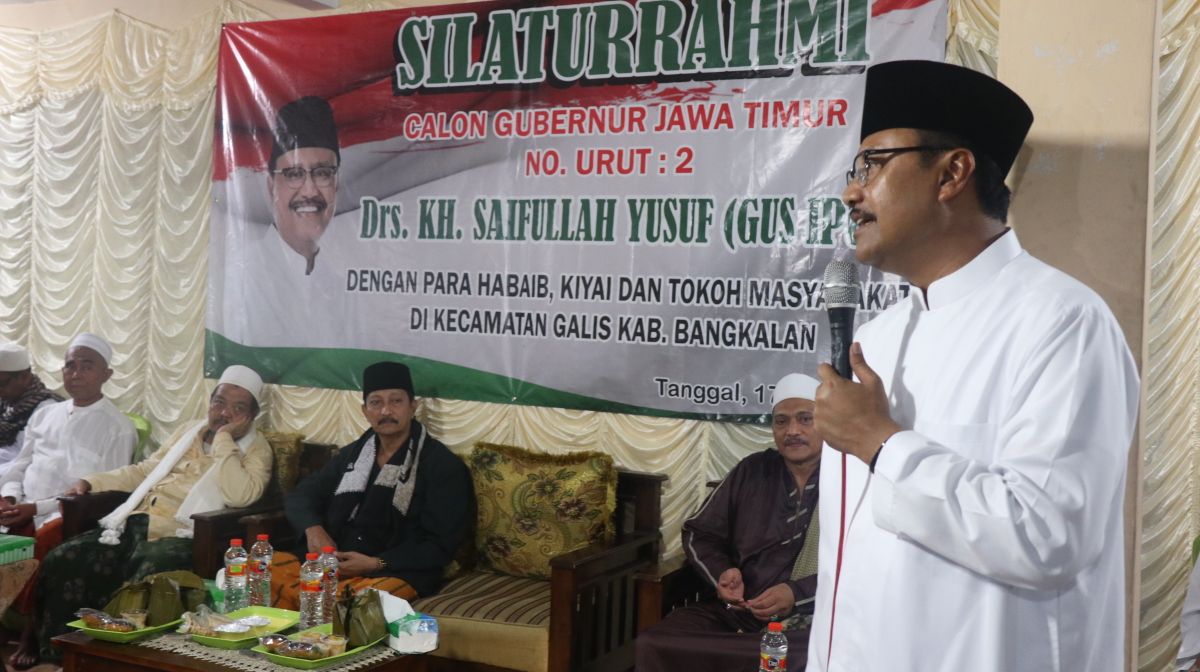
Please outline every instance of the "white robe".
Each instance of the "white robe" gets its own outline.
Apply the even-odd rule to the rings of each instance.
[[[5,446],[0,446],[0,478],[7,472],[20,453],[23,443],[25,429],[23,429],[17,433],[12,443]],[[36,411],[44,407],[51,404],[57,403],[56,399],[52,397],[48,397],[38,404],[33,411]]]
[[[858,334],[866,360],[886,385],[893,417],[905,430],[886,441],[872,476],[866,464],[851,456],[846,471],[846,538],[835,608],[833,597],[841,523],[842,457],[826,445],[822,453],[818,605],[809,646],[808,671],[896,672],[1116,672],[1124,669],[1123,497],[1127,459],[1137,414],[1139,381],[1121,330],[1102,299],[1082,284],[1026,254],[1010,231],[961,269],[929,287],[927,307],[919,289],[863,327]]]
[[[334,347],[344,346],[345,335],[354,328],[349,324],[345,294],[347,264],[338,248],[355,232],[345,229],[352,223],[344,219],[333,221],[324,236],[311,273],[306,275],[306,259],[288,246],[273,226],[254,223],[241,223],[234,233],[240,243],[228,249],[226,277],[214,279],[214,307],[222,313],[223,337],[248,346],[283,347],[305,346]]]
[[[37,528],[58,515],[57,498],[78,480],[96,472],[105,471],[129,464],[137,439],[136,431],[131,421],[105,397],[85,407],[76,407],[71,399],[40,407],[31,417],[26,427],[24,443],[20,454],[0,480],[0,496],[11,496],[19,503],[28,502],[37,503],[37,512],[34,521]]]
[[[1181,645],[1176,662],[1176,670],[1186,670],[1190,668],[1200,654],[1200,561],[1193,566],[1190,576],[1188,590],[1182,609],[1181,620]]]

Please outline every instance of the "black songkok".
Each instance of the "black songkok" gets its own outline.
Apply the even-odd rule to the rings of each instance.
[[[363,395],[364,401],[369,394],[377,390],[400,389],[405,390],[411,398],[415,397],[411,374],[409,368],[402,363],[385,361],[375,363],[365,368],[363,374]]]
[[[315,147],[331,149],[337,156],[340,164],[340,154],[337,132],[331,106],[324,99],[314,96],[306,96],[290,102],[286,104],[278,110],[273,135],[273,143],[269,166],[273,171],[278,158],[287,152],[306,147]]]
[[[1033,120],[1033,114],[1029,107],[1016,93],[995,79],[964,67],[933,61],[908,60],[883,63],[868,68],[860,140],[880,131],[896,128],[909,128],[954,134],[965,138],[975,150],[991,158],[999,167],[1002,175],[1007,174],[1015,160]]]

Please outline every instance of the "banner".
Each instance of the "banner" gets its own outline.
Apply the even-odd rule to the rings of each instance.
[[[205,370],[214,378],[227,365],[243,362],[279,384],[358,389],[363,365],[388,357],[411,365],[418,395],[645,414],[744,419],[767,413],[772,383],[789,371],[812,373],[829,352],[820,278],[829,260],[853,256],[854,228],[840,197],[856,150],[865,66],[902,58],[943,59],[946,3],[933,0],[624,0],[599,2],[495,2],[225,25],[219,52]],[[901,280],[863,268],[860,324],[908,292]]]

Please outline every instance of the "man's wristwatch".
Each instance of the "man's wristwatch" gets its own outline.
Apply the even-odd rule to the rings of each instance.
[[[377,565],[376,571],[379,572],[385,571],[387,567],[387,562],[381,557],[375,557]]]

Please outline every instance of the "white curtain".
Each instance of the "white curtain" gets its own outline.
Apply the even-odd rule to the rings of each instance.
[[[1200,317],[1200,162],[1200,3],[1196,0],[1163,0],[1160,34],[1156,152],[1153,219],[1148,238],[1150,245],[1146,338],[1148,354],[1143,366],[1145,412],[1142,417],[1144,440],[1140,550],[1141,582],[1139,669],[1145,672],[1170,670],[1180,642],[1180,612],[1191,568],[1190,553],[1192,541],[1200,531],[1200,465],[1197,420],[1200,398],[1197,383],[1200,334],[1195,325]]]

